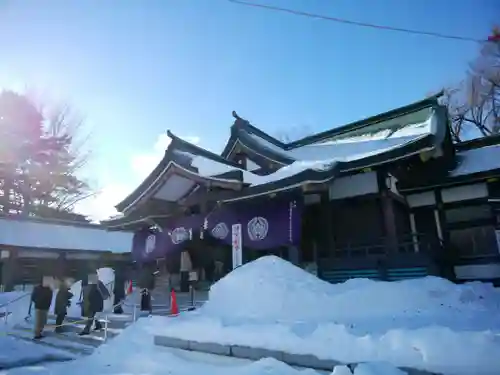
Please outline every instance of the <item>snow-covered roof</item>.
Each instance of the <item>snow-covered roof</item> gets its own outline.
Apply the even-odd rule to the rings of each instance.
[[[500,169],[500,145],[494,145],[485,147],[463,151],[457,153],[457,159],[458,163],[456,168],[448,174],[451,177],[456,177],[490,171]]]
[[[35,220],[11,217],[0,217],[0,245],[45,249],[72,250],[99,251],[110,251],[116,253],[123,253],[131,251],[132,241],[132,234],[128,232],[108,232],[102,227],[96,225],[73,223],[59,223],[51,221]]]
[[[426,181],[414,180],[410,180],[400,183],[398,187],[399,191],[411,192],[431,190],[437,187],[466,184],[480,180],[485,180],[491,178],[496,178],[500,177],[500,136],[496,140],[492,137],[479,140],[469,141],[461,143],[455,145],[456,151],[453,165],[446,170],[438,172],[431,173]],[[467,147],[462,146],[467,145]]]
[[[240,147],[257,156],[282,165],[287,165],[299,160],[303,161],[333,159],[340,161],[347,161],[359,159],[359,154],[375,152],[407,143],[431,135],[435,135],[440,131],[444,120],[439,118],[437,98],[433,97],[404,107],[351,124],[289,143],[284,143],[263,132],[234,113],[236,120],[233,126],[232,134],[222,154],[225,158],[230,159],[235,151]]]
[[[281,191],[306,183],[316,183],[329,181],[339,173],[382,164],[438,148],[444,140],[447,129],[446,109],[436,103],[438,98],[434,97],[371,118],[287,144],[278,141],[253,126],[233,112],[236,121],[232,128],[232,134],[221,156],[185,141],[168,132],[168,136],[172,139],[162,160],[155,169],[134,192],[116,206],[126,216],[150,199],[158,199],[167,202],[179,203],[183,202],[202,186],[216,187],[221,195],[221,200],[230,200],[264,194],[268,191]],[[238,143],[257,154],[262,153],[268,160],[275,161],[282,167],[266,170],[264,175],[245,170],[243,166],[234,162],[231,156],[232,151]]]
[[[368,154],[380,152],[387,149],[397,147],[425,136],[432,132],[432,114],[423,122],[415,124],[411,124],[404,128],[393,132],[387,129],[380,130],[372,134],[356,135],[308,145],[306,145],[288,150],[283,149],[266,141],[254,134],[249,135],[256,141],[264,147],[268,148],[291,159],[305,161],[305,160],[334,159],[340,161],[348,161],[361,158],[364,154]]]
[[[241,189],[243,182],[242,171],[239,170],[238,165],[227,161],[220,156],[198,147],[183,140],[168,132],[169,136],[172,140],[167,149],[163,158],[158,165],[132,193],[116,206],[118,210],[127,214],[131,212],[149,199],[157,199],[174,203],[184,198],[197,189],[200,185],[235,190]]]

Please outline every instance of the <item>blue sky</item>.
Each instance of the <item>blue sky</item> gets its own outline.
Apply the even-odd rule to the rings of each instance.
[[[51,97],[68,101],[86,117],[86,126],[92,133],[93,160],[85,172],[103,192],[100,197],[79,208],[98,217],[112,212],[111,206],[136,186],[162,154],[161,149],[166,143],[162,135],[169,129],[180,136],[187,137],[214,151],[220,151],[228,136],[234,110],[267,132],[275,134],[291,129],[294,134],[325,130],[417,100],[431,92],[460,80],[478,47],[471,43],[361,28],[235,5],[225,0],[97,0],[75,1],[53,0],[0,0],[0,85],[5,88],[31,87],[44,92]],[[361,21],[486,39],[500,12],[499,0],[258,0],[262,3]]]

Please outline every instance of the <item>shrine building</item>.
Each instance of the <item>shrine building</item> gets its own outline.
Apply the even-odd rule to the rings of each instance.
[[[174,273],[179,272],[181,253],[188,250],[194,269],[203,269],[205,276],[213,273],[212,264],[217,260],[226,273],[235,267],[265,254],[275,254],[316,273],[326,281],[339,282],[354,277],[394,280],[430,275],[442,276],[455,281],[480,280],[500,281],[500,254],[497,240],[498,216],[495,207],[500,204],[500,136],[457,143],[453,142],[446,108],[438,103],[439,94],[397,109],[288,143],[281,142],[233,112],[234,122],[224,149],[218,154],[205,150],[168,132],[171,142],[159,164],[133,192],[116,206],[122,214],[101,223],[110,230],[134,231],[132,258],[140,265]]]

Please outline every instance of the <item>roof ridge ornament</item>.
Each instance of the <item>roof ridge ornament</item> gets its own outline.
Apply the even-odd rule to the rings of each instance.
[[[236,113],[237,112],[233,110],[232,112],[232,116],[237,120],[244,120]]]

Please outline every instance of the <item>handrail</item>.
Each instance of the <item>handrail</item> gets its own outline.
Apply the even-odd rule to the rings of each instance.
[[[104,314],[104,340],[106,343],[108,336],[108,332],[109,314],[113,312],[115,308],[121,305],[125,305],[126,299],[124,299],[110,307],[111,308],[107,311],[100,312]],[[70,322],[57,325],[48,325],[48,327],[56,328],[65,326],[69,325],[73,325],[76,323],[83,323],[88,321],[88,318]],[[0,308],[5,308],[11,304],[32,294],[31,293],[27,293],[23,295],[13,299],[4,304],[0,305]],[[135,302],[133,305],[133,313],[132,318],[135,323],[136,320],[136,308],[137,304]],[[104,285],[108,287],[111,286],[114,282],[114,280]],[[5,313],[5,325],[7,322],[8,310]],[[102,318],[97,318],[98,320],[102,320]],[[109,297],[111,299],[111,292]],[[136,292],[134,291],[132,294]]]
[[[24,298],[31,295],[31,293],[26,293],[22,295],[9,301],[5,303],[0,305],[0,308],[3,308],[8,306],[15,302]]]

